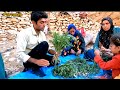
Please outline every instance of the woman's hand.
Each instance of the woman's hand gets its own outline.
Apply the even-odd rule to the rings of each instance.
[[[107,52],[103,54],[107,55],[105,56],[112,57],[113,55],[113,53],[111,52]]]
[[[102,46],[101,45],[100,50],[101,52],[105,52],[106,50],[106,48]]]
[[[100,52],[97,48],[94,52],[95,56],[98,55],[100,55]]]
[[[106,47],[101,46],[100,51],[103,52],[111,52],[111,50],[109,49],[104,48]]]

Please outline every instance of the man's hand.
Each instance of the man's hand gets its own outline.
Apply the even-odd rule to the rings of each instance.
[[[111,52],[110,52],[103,53],[109,57],[112,57],[113,55],[113,53]]]
[[[50,64],[48,60],[44,59],[39,59],[29,58],[28,61],[32,63],[37,64],[39,66],[49,66]]]
[[[107,49],[102,46],[101,47],[101,52],[106,55],[110,57],[114,56],[113,55],[113,54],[110,49]]]
[[[49,66],[50,64],[48,60],[44,59],[39,59],[41,60],[37,60],[36,63],[38,66]]]
[[[58,53],[54,50],[52,49],[49,49],[48,52],[53,55],[56,54]]]

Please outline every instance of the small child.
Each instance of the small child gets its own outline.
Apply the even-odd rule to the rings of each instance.
[[[82,42],[79,37],[80,36],[76,36],[74,41],[73,39],[71,42],[73,46],[69,46],[66,48],[64,48],[61,54],[62,56],[66,56],[71,54],[71,50],[72,48],[75,52],[75,55],[79,55],[79,53],[77,53],[80,49],[80,47]]]
[[[70,44],[72,44],[73,46],[69,45],[66,50],[66,48],[62,52],[61,55],[64,56],[69,54],[76,54],[76,55],[79,55],[85,51],[85,42],[83,37],[82,34],[76,29],[76,26],[73,24],[68,25],[68,31],[67,31],[69,37],[72,37],[72,39],[70,40]],[[74,43],[74,41],[79,41],[80,38],[80,42],[78,42],[78,44],[80,44],[80,45],[77,45],[77,47],[76,47],[75,43],[77,44],[77,42]],[[75,52],[75,50],[72,49],[76,49],[77,52]],[[79,38],[79,39],[76,38]],[[75,46],[75,47],[74,47]],[[67,50],[67,51],[66,51]],[[66,53],[67,52],[67,53]]]
[[[116,34],[111,37],[110,42],[110,48],[111,52],[115,55],[111,58],[113,59],[108,61],[107,62],[102,59],[100,55],[100,51],[99,50],[95,50],[94,54],[95,53],[94,61],[98,64],[101,69],[106,70],[110,70],[111,68],[112,72],[112,78],[114,78],[120,74],[120,33],[118,34]]]

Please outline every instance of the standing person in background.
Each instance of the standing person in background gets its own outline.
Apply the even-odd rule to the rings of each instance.
[[[46,35],[48,35],[48,31],[50,30],[49,22],[50,24],[49,19],[49,15],[48,18],[46,20],[46,24],[43,31],[45,34]]]

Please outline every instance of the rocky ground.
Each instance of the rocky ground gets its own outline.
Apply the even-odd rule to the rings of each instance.
[[[0,52],[1,52],[5,67],[5,69],[7,73],[8,76],[19,71],[22,71],[23,67],[21,63],[19,63],[21,62],[17,60],[16,55],[16,43],[15,36],[14,35],[9,33],[10,37],[8,37],[7,32],[4,32],[4,38],[2,38],[2,40],[0,42]]]
[[[0,51],[2,55],[5,66],[5,70],[6,70],[8,76],[9,76],[18,72],[22,71],[24,67],[23,66],[21,61],[16,59],[16,37],[17,33],[23,29],[31,26],[30,17],[30,12],[21,12],[23,15],[21,17],[15,16],[16,17],[8,16],[3,16],[3,13],[5,12],[0,12],[0,45]],[[119,17],[120,12],[107,12],[109,13],[103,12],[88,12],[88,16],[90,16],[86,18],[88,19],[80,19],[78,13],[73,13],[70,12],[66,14],[58,12],[48,12],[50,21],[49,26],[50,24],[50,29],[51,31],[62,32],[66,31],[67,27],[67,25],[71,23],[75,23],[76,27],[84,27],[86,32],[94,36],[94,38],[95,39],[97,32],[99,29],[99,21],[100,21],[102,17],[107,15],[113,17],[115,19],[115,25],[119,26],[119,23],[117,24],[116,22],[119,22]],[[47,37],[48,39],[52,39],[48,34]],[[17,12],[13,12],[11,13],[15,13]],[[88,21],[89,19],[89,23]],[[93,43],[94,41],[93,39]],[[89,46],[88,48],[90,48]]]
[[[17,73],[23,70],[24,69],[23,65],[21,61],[17,59],[16,54],[16,43],[17,45],[16,40],[16,34],[12,34],[7,32],[9,31],[5,32],[2,30],[1,29],[1,34],[2,32],[1,37],[3,34],[4,38],[2,36],[2,40],[0,42],[0,51],[1,49],[0,53],[1,52],[5,67],[5,69],[7,73],[8,77],[9,76],[13,74]],[[47,38],[50,39],[52,39],[49,34],[48,36],[47,34]],[[50,45],[52,45],[51,43]]]

